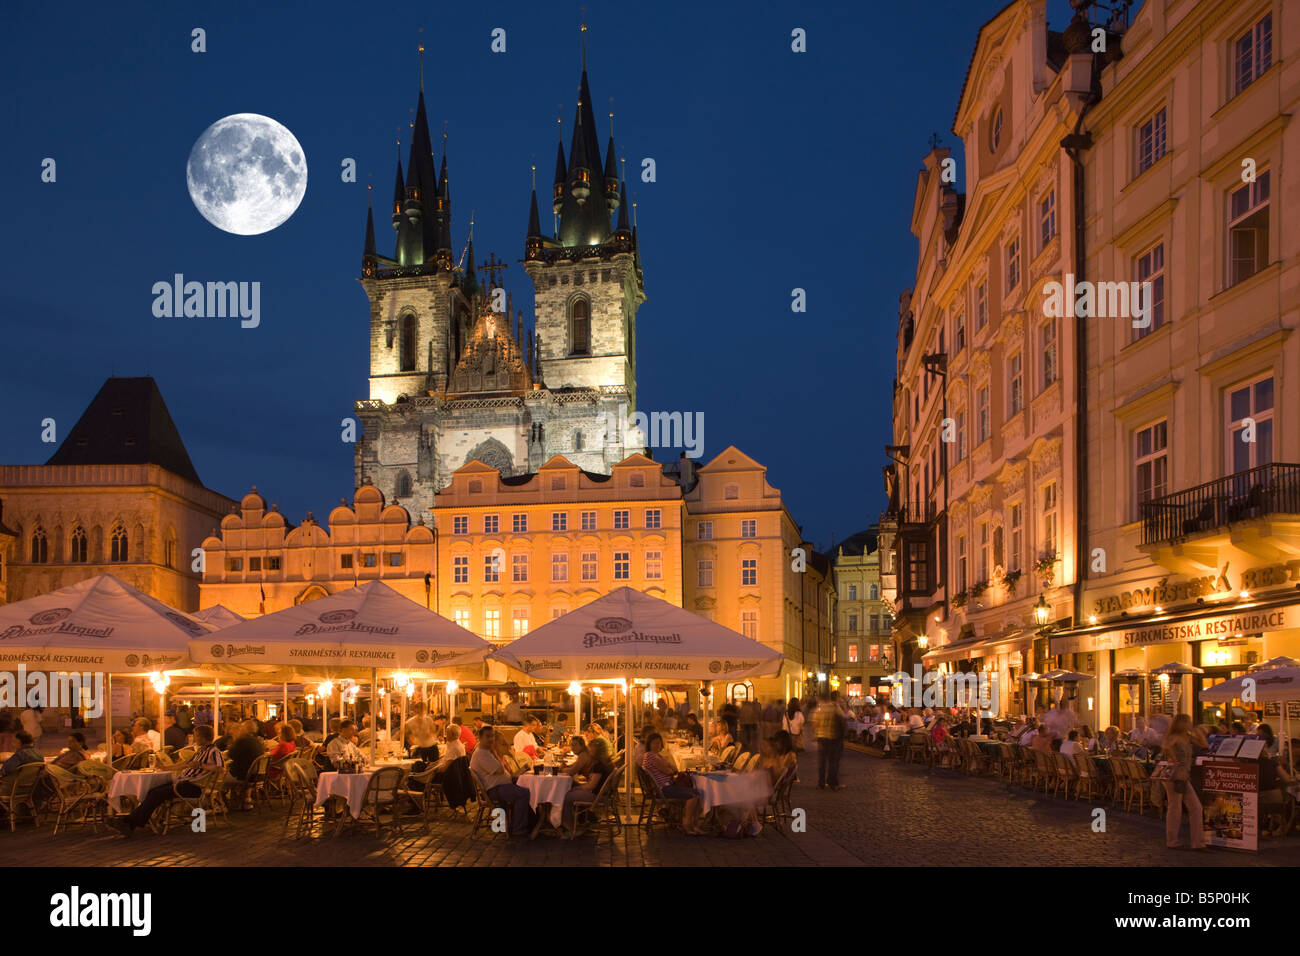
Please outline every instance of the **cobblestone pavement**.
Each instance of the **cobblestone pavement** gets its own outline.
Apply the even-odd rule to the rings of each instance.
[[[562,841],[549,837],[519,841],[481,831],[475,839],[464,820],[442,819],[429,836],[421,826],[408,825],[407,835],[346,834],[328,839],[291,840],[282,836],[283,810],[231,814],[202,834],[175,829],[165,837],[142,831],[128,840],[118,833],[76,828],[53,837],[48,822],[38,829],[21,824],[15,834],[0,826],[0,865],[93,866],[223,865],[240,866],[780,866],[937,865],[1046,866],[1300,866],[1300,839],[1266,840],[1262,852],[1250,854],[1221,850],[1197,854],[1164,849],[1161,819],[1107,808],[1107,832],[1092,833],[1091,803],[1044,798],[991,778],[974,778],[849,751],[843,757],[840,792],[816,791],[815,751],[803,754],[792,806],[806,810],[807,833],[766,831],[756,839],[730,840],[628,828],[616,839]]]

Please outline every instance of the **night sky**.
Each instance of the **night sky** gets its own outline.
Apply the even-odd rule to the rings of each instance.
[[[319,516],[352,491],[352,446],[340,442],[340,421],[368,391],[368,309],[359,276],[369,174],[373,174],[379,251],[392,254],[390,213],[397,134],[406,132],[417,97],[417,29],[424,27],[426,99],[435,140],[447,122],[454,239],[458,255],[474,211],[476,256],[508,259],[506,285],[530,315],[530,285],[521,267],[533,161],[548,233],[558,114],[563,116],[567,152],[580,72],[580,4],[240,3],[6,6],[0,17],[2,172],[0,462],[43,463],[55,448],[40,442],[41,419],[55,418],[61,440],[108,375],[155,376],[204,484],[237,499],[253,483],[294,522],[312,508]],[[638,375],[642,410],[704,412],[705,460],[733,443],[761,462],[807,537],[822,547],[875,521],[884,503],[880,472],[888,442],[898,294],[912,282],[917,247],[908,227],[916,174],[933,132],[955,147],[950,126],[978,29],[1003,2],[843,4],[814,12],[797,3],[589,3],[588,68],[602,145],[612,96],[618,149],[628,160],[648,301],[638,312]],[[289,127],[305,150],[310,175],[303,205],[285,225],[259,237],[223,233],[199,216],[186,191],[186,160],[196,139],[214,120],[238,112],[262,113]],[[261,326],[242,330],[237,319],[154,318],[151,286],[178,273],[199,281],[261,281]],[[656,159],[657,183],[634,178],[643,156]],[[1060,1],[1048,7],[1052,27],[1064,28],[1069,10]],[[807,314],[790,312],[794,287],[807,289]],[[791,30],[806,29],[808,53],[791,52]],[[191,53],[192,28],[206,29],[207,53]],[[356,158],[358,182],[340,181],[344,157]],[[40,181],[45,156],[57,160],[57,182]],[[495,27],[506,29],[506,54],[489,50]]]

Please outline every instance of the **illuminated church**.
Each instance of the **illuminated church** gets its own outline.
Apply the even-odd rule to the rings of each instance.
[[[392,501],[424,506],[449,483],[452,472],[474,459],[498,469],[507,478],[533,473],[554,455],[561,455],[586,472],[606,475],[635,448],[625,448],[622,433],[605,426],[636,408],[636,312],[645,299],[635,228],[630,228],[625,185],[620,179],[611,129],[602,159],[584,56],[579,95],[568,155],[559,143],[552,197],[557,226],[554,237],[543,234],[535,186],[531,196],[523,265],[535,289],[535,313],[528,332],[501,284],[496,259],[476,270],[471,228],[463,263],[454,256],[451,200],[445,140],[440,168],[436,168],[422,87],[419,94],[405,174],[399,159],[392,203],[393,256],[378,254],[372,210],[368,214],[361,280],[370,304],[370,396],[355,405],[362,428],[355,450],[355,483],[371,482]]]

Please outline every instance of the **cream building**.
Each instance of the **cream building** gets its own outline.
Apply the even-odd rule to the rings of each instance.
[[[1300,97],[1300,15],[1281,0],[1219,0],[1210,3],[1145,3],[1123,39],[1124,57],[1099,69],[1100,97],[1082,118],[1093,145],[1086,151],[1087,275],[1102,280],[1151,282],[1153,311],[1144,328],[1123,320],[1095,320],[1088,334],[1088,571],[1080,627],[1053,637],[1052,646],[1068,663],[1095,675],[1099,714],[1105,722],[1125,723],[1138,707],[1219,717],[1221,707],[1201,708],[1200,690],[1275,656],[1300,656],[1300,423],[1300,233],[1282,211],[1300,208],[1300,189],[1285,163],[1300,152],[1300,128],[1291,125]],[[1155,668],[1170,661],[1200,668],[1205,674],[1131,684],[1112,678],[1118,670]]]
[[[107,572],[174,607],[188,611],[199,609],[200,572],[194,563],[203,538],[234,503],[202,485],[153,378],[109,378],[45,465],[0,465],[0,500],[3,504],[0,549],[8,538],[8,559],[0,558],[0,601],[20,601]]]
[[[835,548],[832,563],[833,584],[836,600],[831,674],[839,680],[841,691],[852,696],[871,694],[879,685],[879,678],[892,671],[893,653],[891,638],[892,619],[882,595],[881,554],[877,530],[869,529],[850,536]]]
[[[1047,665],[1047,641],[1037,638],[1036,604],[1048,621],[1070,621],[1079,562],[1073,515],[1077,509],[1077,352],[1068,322],[1043,315],[1043,288],[1074,268],[1073,164],[1061,142],[1070,136],[1088,91],[1091,56],[1070,56],[1063,35],[1047,30],[1044,1],[1011,3],[980,30],[952,129],[960,139],[965,192],[957,191],[955,158],[945,146],[930,150],[917,179],[911,228],[920,243],[915,285],[901,300],[888,530],[893,532],[899,574],[897,602],[902,665],[985,671],[998,678],[998,710],[1025,710],[1020,673]]]

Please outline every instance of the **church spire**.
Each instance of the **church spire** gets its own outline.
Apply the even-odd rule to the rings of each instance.
[[[373,216],[373,187],[368,185],[368,206],[362,264],[362,271],[363,277],[372,277],[377,273],[378,261]]]
[[[399,155],[397,162],[393,203],[392,225],[394,229],[398,229],[404,217],[403,209],[405,198],[405,186],[403,178],[400,154],[400,138],[398,144]]]
[[[467,248],[467,258],[460,285],[462,292],[467,299],[472,299],[478,291],[478,286],[476,274],[473,239],[474,221],[471,217]]]
[[[599,245],[610,237],[609,217],[611,208],[606,190],[585,61],[585,23],[583,29],[584,61],[580,79],[579,95],[561,205],[558,240],[565,247]]]
[[[444,127],[443,138],[443,153],[437,189],[436,211],[437,223],[437,255],[442,268],[450,269],[452,257],[451,220],[448,169],[447,164],[447,133]]]

